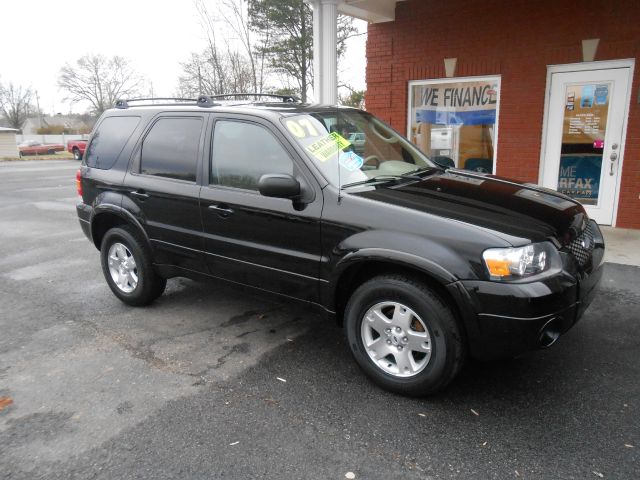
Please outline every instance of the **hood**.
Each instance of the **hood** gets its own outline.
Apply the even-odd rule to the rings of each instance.
[[[570,198],[552,190],[533,185],[516,182],[491,175],[478,174],[461,170],[450,170],[438,172],[421,180],[398,185],[386,184],[354,194],[366,198],[464,222],[528,241],[541,241],[547,239],[556,239],[561,246],[569,243],[579,234],[586,223],[587,216],[582,205]]]

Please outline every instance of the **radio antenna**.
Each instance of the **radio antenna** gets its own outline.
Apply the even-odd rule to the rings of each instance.
[[[342,198],[341,175],[340,170],[340,156],[341,150],[339,147],[337,153],[337,158],[338,182],[338,197],[337,201],[340,205]],[[336,123],[335,127],[337,132],[339,132],[339,117],[338,119],[339,114],[339,110],[336,106]]]

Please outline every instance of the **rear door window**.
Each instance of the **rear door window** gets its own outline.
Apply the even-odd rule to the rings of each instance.
[[[183,118],[162,118],[155,123],[143,141],[141,153],[140,174],[150,175],[193,182],[196,181],[197,164],[199,147],[203,124],[203,119],[199,117]]]
[[[84,158],[87,166],[100,169],[111,169],[140,121],[140,117],[136,116],[114,116],[106,118],[101,122],[93,136],[91,142],[87,148]]]

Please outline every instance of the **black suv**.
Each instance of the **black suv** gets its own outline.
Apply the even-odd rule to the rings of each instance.
[[[510,356],[551,344],[578,321],[592,299],[602,274],[604,242],[597,224],[589,219],[580,203],[554,191],[489,175],[438,166],[406,139],[374,116],[356,109],[299,104],[290,98],[245,102],[204,97],[191,101],[122,102],[102,115],[91,136],[76,183],[82,200],[76,207],[83,231],[100,251],[104,276],[114,295],[129,305],[146,305],[162,294],[168,277],[182,276],[196,278],[213,277],[271,292],[319,306],[345,328],[352,353],[364,372],[384,388],[410,395],[426,395],[446,386],[461,368],[467,355],[482,359]],[[354,134],[365,141],[356,148],[348,139]]]

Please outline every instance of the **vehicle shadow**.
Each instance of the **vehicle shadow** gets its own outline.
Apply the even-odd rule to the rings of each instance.
[[[336,373],[344,376],[350,388],[363,387],[383,392],[365,377],[353,360],[342,328],[315,308],[266,293],[217,281],[198,283],[180,279],[178,286],[169,289],[153,309],[173,317],[186,309],[204,317],[199,328],[203,330],[224,330],[234,326],[233,335],[228,337],[225,351],[233,348],[237,337],[256,338],[250,349],[265,355],[260,365],[268,365],[272,356],[297,365],[304,365],[306,356],[313,356],[317,361],[305,366],[313,378],[325,378],[330,370],[334,381]],[[560,393],[557,404],[566,404],[567,398],[579,386],[592,386],[595,365],[588,350],[593,347],[589,342],[588,318],[564,336],[551,349],[533,351],[516,358],[483,363],[469,358],[457,378],[443,391],[424,399],[405,399],[411,402],[425,402],[434,406],[468,402],[476,412],[480,405],[505,402],[512,406],[542,402],[548,406],[555,402],[550,392]],[[278,341],[271,341],[265,332],[277,337],[286,336]],[[296,351],[288,344],[295,337]],[[304,357],[297,358],[296,352],[304,352]],[[282,351],[270,352],[278,346]],[[181,336],[185,332],[179,331],[175,336]],[[268,346],[259,344],[268,340]]]

